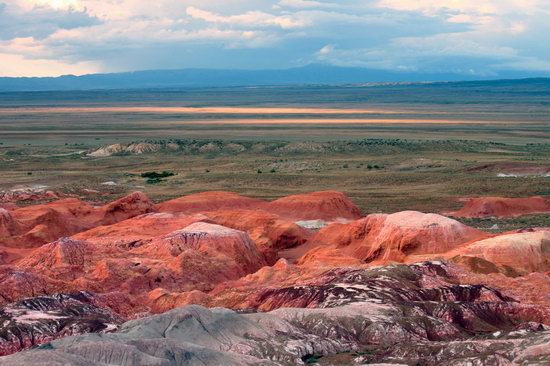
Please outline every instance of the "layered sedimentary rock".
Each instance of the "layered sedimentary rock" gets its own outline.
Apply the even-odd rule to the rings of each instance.
[[[503,273],[507,273],[511,275],[522,275],[534,272],[546,272],[550,271],[550,232],[544,231],[536,231],[534,232],[526,232],[501,235],[473,243],[450,253],[447,256],[452,258],[455,255],[463,257],[477,258],[480,266],[484,264],[480,261],[490,262],[486,266],[494,265],[496,269],[500,269]],[[461,261],[467,260],[462,257]]]
[[[9,211],[3,208],[0,208],[0,238],[15,235],[19,230],[18,224]]]
[[[262,210],[227,210],[223,211],[215,211],[207,213],[208,218],[221,225],[233,228],[247,232],[258,247],[267,257],[273,260],[277,257],[277,252],[291,248],[299,247],[306,243],[313,235],[312,231],[300,226],[292,220],[285,219],[275,214]]]
[[[59,198],[58,194],[50,190],[48,190],[44,187],[39,186],[37,187],[23,188],[4,191],[0,191],[0,204],[10,204],[25,201],[50,200]]]
[[[333,191],[326,191],[324,192],[318,192],[289,196],[273,201],[269,203],[268,210],[284,217],[296,220],[313,220],[320,219],[328,221],[340,219],[358,219],[361,215],[361,211],[344,193]]]
[[[25,296],[43,295],[55,292],[68,292],[82,290],[100,293],[120,292],[139,298],[144,296],[147,292],[160,287],[173,291],[184,291],[193,289],[208,290],[218,283],[235,279],[256,271],[267,263],[265,257],[245,232],[210,223],[197,221],[202,217],[171,217],[184,228],[174,230],[173,225],[160,226],[150,225],[145,229],[140,223],[162,223],[166,218],[166,214],[151,214],[131,219],[132,225],[121,223],[92,229],[94,236],[87,231],[74,238],[63,238],[38,248],[9,267],[0,268],[0,276],[3,272],[6,290],[0,288],[0,302],[14,301]],[[122,233],[127,234],[129,242],[123,240]],[[17,286],[15,293],[12,286]]]
[[[152,211],[153,205],[147,197],[141,192],[136,192],[104,206],[97,207],[75,198],[70,198],[39,205],[35,205],[14,209],[3,213],[0,219],[1,223],[12,219],[11,229],[8,236],[0,236],[0,245],[11,246],[22,248],[36,247],[64,236],[69,236],[97,226],[110,224]]]
[[[463,286],[450,284],[443,263],[423,263],[411,266],[402,265],[368,270],[354,269],[336,269],[323,273],[319,282],[297,287],[283,287],[261,291],[258,295],[271,303],[275,311],[241,314],[223,308],[207,309],[197,305],[180,308],[155,316],[124,323],[118,332],[99,336],[93,334],[53,341],[38,349],[0,359],[0,365],[34,363],[47,358],[51,365],[69,364],[92,365],[100,362],[113,365],[186,365],[209,364],[246,365],[298,365],[308,363],[313,359],[337,354],[359,359],[355,364],[380,362],[460,365],[467,361],[479,364],[498,364],[502,362],[550,362],[550,350],[544,347],[550,339],[550,330],[540,322],[548,313],[543,309],[519,304],[486,286]]]
[[[483,232],[443,216],[410,211],[361,217],[358,208],[341,192],[322,192],[292,196],[269,202],[225,192],[194,194],[153,206],[141,192],[100,207],[71,198],[23,208],[0,208],[0,355],[41,344],[40,348],[0,358],[0,365],[28,364],[123,365],[296,365],[320,362],[327,365],[377,363],[442,365],[543,364],[550,361],[548,352],[550,314],[549,229],[523,230],[496,235]],[[118,330],[116,326],[131,319]]]
[[[458,211],[449,213],[451,215],[457,217],[479,218],[490,217],[513,217],[538,213],[546,213],[550,212],[550,204],[544,197],[515,198],[495,197],[480,197],[467,200],[463,208]]]
[[[107,308],[100,306],[92,294],[81,292],[70,294],[62,294],[31,298],[11,304],[0,309],[0,355],[6,355],[59,338],[93,332],[98,333],[113,332],[122,322],[122,318]],[[36,361],[48,361],[46,359]]]
[[[355,263],[354,258],[363,262],[397,261],[401,262],[411,257],[429,254],[435,255],[447,252],[465,243],[486,236],[483,232],[469,227],[449,218],[434,214],[426,214],[414,211],[404,211],[393,214],[373,214],[349,224],[333,224],[321,230],[312,240],[315,247],[301,258],[301,263],[321,261],[331,257],[336,261]]]

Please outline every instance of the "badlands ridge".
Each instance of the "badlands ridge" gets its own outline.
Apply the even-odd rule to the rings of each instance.
[[[155,204],[139,191],[103,206],[72,198],[59,198],[53,193],[47,197],[55,201],[22,207],[9,203],[0,208],[0,357],[0,365],[236,365],[357,364],[372,363],[442,365],[534,365],[550,363],[550,227],[495,233],[484,232],[442,215],[412,211],[365,215],[344,193],[329,191],[290,196],[269,202],[228,192],[205,192]],[[541,197],[518,199],[484,197],[467,200],[464,208],[451,214],[456,217],[510,217],[550,211],[550,204]]]

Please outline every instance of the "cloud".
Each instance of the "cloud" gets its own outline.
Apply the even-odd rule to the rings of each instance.
[[[254,28],[269,27],[278,27],[285,29],[304,28],[307,24],[307,20],[296,15],[292,16],[285,15],[279,16],[274,15],[258,11],[250,11],[239,15],[223,16],[191,6],[187,8],[187,14],[194,18],[210,23],[217,23]]]
[[[12,54],[0,53],[0,63],[2,66],[2,72],[4,75],[33,77],[44,76],[74,74],[83,74],[100,72],[101,68],[93,62],[85,62],[69,63],[59,60],[34,58],[32,59],[27,59],[20,55]]]
[[[301,9],[322,8],[329,8],[340,7],[340,5],[324,2],[308,0],[280,0],[276,7],[280,7],[297,8]]]
[[[337,1],[311,0],[211,0],[207,2],[195,0],[157,0],[153,2],[138,0],[13,0],[7,2],[0,0],[0,52],[4,60],[20,60],[19,65],[1,68],[0,73],[5,75],[46,73],[49,67],[52,75],[68,72],[82,73],[101,71],[105,72],[144,69],[199,67],[230,68],[283,68],[318,62],[339,65],[351,65],[393,70],[408,70],[475,73],[483,75],[509,69],[549,71],[550,47],[545,37],[549,30],[550,3],[543,0],[344,0]]]
[[[80,11],[69,8],[65,10],[60,10],[50,7],[33,7],[28,10],[20,7],[10,6],[5,4],[0,4],[0,39],[9,39],[19,37],[31,36],[38,39],[43,39],[60,29],[70,29],[91,26],[100,23],[99,19],[90,15],[84,11]]]

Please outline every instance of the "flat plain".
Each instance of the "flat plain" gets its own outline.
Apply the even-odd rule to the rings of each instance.
[[[92,200],[105,201],[137,189],[158,201],[206,190],[228,190],[259,198],[271,199],[295,193],[332,189],[345,192],[366,212],[392,212],[408,209],[442,213],[462,206],[461,198],[475,196],[550,196],[550,178],[546,172],[550,164],[550,82],[535,79],[519,81],[419,84],[190,89],[184,90],[149,90],[3,93],[0,98],[0,191],[39,186],[69,195],[86,196]],[[162,148],[142,153],[121,153],[97,157],[87,155],[99,148],[116,144],[127,145],[134,142],[145,142]],[[176,175],[152,184],[140,176],[142,172],[169,171]],[[539,225],[549,218],[541,215],[527,218],[527,225]],[[481,226],[493,226],[493,221],[475,223]],[[521,225],[515,221],[503,226]]]

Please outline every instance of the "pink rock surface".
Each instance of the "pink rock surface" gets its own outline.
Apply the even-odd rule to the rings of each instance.
[[[545,213],[550,212],[550,203],[542,197],[516,198],[494,197],[469,198],[462,209],[458,211],[449,213],[449,215],[457,217],[479,218],[488,217],[514,217],[531,214],[540,213]]]
[[[322,192],[316,192],[289,196],[270,202],[269,206],[267,210],[275,213],[283,217],[298,220],[313,220],[320,219],[329,221],[339,219],[356,219],[361,217],[361,211],[344,193],[333,191],[326,191]]]
[[[550,233],[544,231],[519,233],[501,235],[491,238],[475,242],[463,248],[448,253],[446,257],[451,257],[455,255],[467,256],[479,258],[492,263],[498,267],[520,274],[526,274],[534,272],[545,272],[550,271]]]
[[[401,262],[406,261],[408,257],[427,254],[436,255],[447,252],[468,242],[488,236],[484,233],[459,222],[437,214],[427,214],[415,211],[404,211],[388,215],[384,214],[373,214],[349,224],[332,224],[322,230],[310,241],[316,245],[312,250],[304,255],[300,262],[305,263],[328,257],[340,257],[345,256],[358,259],[367,263],[373,262],[375,263],[392,261]]]
[[[38,205],[33,205],[8,211],[3,210],[0,219],[0,227],[11,227],[9,232],[10,236],[0,236],[0,245],[22,248],[36,247],[65,236],[69,236],[100,225],[107,225],[149,212],[153,209],[153,204],[142,192],[136,192],[104,206],[96,207],[88,203],[75,198],[69,198]]]

